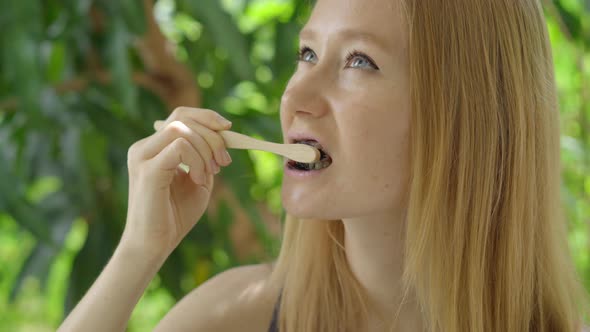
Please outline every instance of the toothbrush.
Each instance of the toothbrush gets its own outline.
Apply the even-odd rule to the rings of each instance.
[[[320,159],[320,153],[318,149],[308,145],[302,144],[285,144],[269,142],[253,138],[243,134],[227,130],[217,132],[224,138],[226,147],[232,149],[239,149],[260,150],[274,153],[298,162],[305,163],[309,163],[317,161]],[[154,121],[154,129],[159,130],[165,121],[160,120]],[[189,166],[181,163],[180,166],[187,174],[189,170]]]

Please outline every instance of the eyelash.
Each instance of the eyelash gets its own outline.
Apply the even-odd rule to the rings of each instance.
[[[365,54],[357,50],[351,50],[346,57],[346,63],[347,63],[354,58],[358,56],[364,58],[374,70],[379,70],[379,68],[372,59],[372,58]],[[306,46],[302,46],[298,51],[297,54],[297,58],[296,62],[304,61],[302,59],[304,54],[308,51],[313,51],[310,47]]]

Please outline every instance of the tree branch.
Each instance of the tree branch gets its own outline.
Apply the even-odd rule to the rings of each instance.
[[[198,107],[201,103],[201,98],[199,89],[195,81],[191,71],[187,66],[177,60],[174,55],[175,48],[173,44],[168,41],[161,31],[155,19],[152,0],[145,0],[143,1],[147,26],[147,33],[136,41],[135,45],[138,50],[149,75],[154,79],[154,83],[158,84],[158,95],[162,98],[169,109],[172,110],[178,106],[187,106]]]

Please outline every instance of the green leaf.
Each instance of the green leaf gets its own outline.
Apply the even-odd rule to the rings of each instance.
[[[47,61],[46,68],[46,76],[48,81],[55,84],[62,81],[64,76],[64,72],[66,65],[66,49],[65,45],[61,42],[58,41],[51,44],[51,49],[49,57]]]
[[[49,274],[50,267],[56,255],[62,247],[71,227],[77,213],[75,209],[69,208],[69,201],[63,192],[58,192],[48,196],[41,201],[34,207],[37,212],[38,221],[45,225],[51,226],[47,229],[49,241],[40,241],[28,257],[20,271],[11,293],[11,299],[14,299],[21,287],[25,279],[30,276],[33,276],[40,280],[43,290],[46,286],[46,281]],[[22,221],[22,216],[16,221]]]
[[[49,274],[49,270],[54,259],[57,253],[56,249],[52,246],[49,246],[43,243],[38,243],[26,260],[17,277],[10,294],[10,301],[14,301],[22,287],[24,282],[27,278],[32,276],[40,280],[42,285],[46,285],[46,281]]]
[[[20,197],[13,196],[8,198],[6,212],[13,217],[16,222],[22,227],[26,229],[34,235],[36,239],[50,245],[55,245],[51,236],[51,230],[50,225],[47,224],[37,209],[36,211],[34,206],[26,202]]]
[[[556,7],[561,18],[565,24],[569,32],[574,39],[580,39],[583,35],[581,20],[579,16],[564,7],[561,0],[553,0]]]
[[[147,26],[146,21],[145,13],[143,7],[143,1],[133,0],[120,0],[116,2],[121,11],[121,13],[128,28],[133,34],[139,36],[143,35],[146,31]]]
[[[27,112],[36,113],[40,113],[40,105],[39,103],[42,85],[42,77],[40,74],[39,62],[37,56],[39,53],[38,44],[24,31],[15,32],[10,38],[10,46],[5,46],[3,57],[5,64],[4,68],[8,70],[7,75],[12,81],[13,87],[19,98],[20,107]]]
[[[173,251],[164,264],[158,274],[159,274],[163,285],[170,291],[172,295],[176,300],[180,300],[184,296],[184,292],[181,286],[183,278],[187,271],[184,270],[184,266],[182,258],[181,252],[178,248]]]
[[[31,184],[27,191],[26,195],[28,201],[35,203],[39,202],[45,198],[50,194],[54,193],[60,189],[63,184],[61,180],[57,177],[53,176],[44,176],[31,183]]]
[[[86,131],[82,134],[81,145],[81,149],[83,156],[83,160],[86,168],[92,171],[93,175],[100,178],[110,177],[110,168],[108,162],[108,138],[95,131]]]
[[[112,85],[115,95],[120,100],[125,112],[134,117],[139,117],[139,112],[137,105],[137,89],[132,79],[133,70],[130,60],[128,47],[131,41],[131,36],[126,29],[124,21],[119,18],[114,18],[111,22],[108,36],[107,57],[110,66],[112,77]],[[112,106],[117,107],[117,105]]]
[[[96,279],[112,254],[116,242],[109,234],[108,230],[105,224],[100,222],[89,223],[87,238],[84,245],[74,260],[69,280],[69,285],[66,297],[64,315],[67,315],[80,300]]]
[[[219,1],[215,0],[201,0],[199,1],[181,0],[178,2],[194,16],[203,23],[204,29],[204,33],[211,35],[215,42],[215,45],[221,48],[227,52],[232,69],[241,80],[255,80],[254,70],[249,57],[249,42],[239,30],[236,24],[228,13],[224,10]]]

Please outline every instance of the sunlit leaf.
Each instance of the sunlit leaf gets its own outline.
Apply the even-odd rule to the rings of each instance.
[[[254,71],[249,59],[249,43],[246,37],[241,34],[231,16],[225,11],[217,0],[201,0],[197,2],[194,1],[180,0],[183,8],[187,8],[205,27],[204,32],[212,35],[217,45],[229,53],[229,59],[233,71],[243,80],[248,80],[254,78]]]

